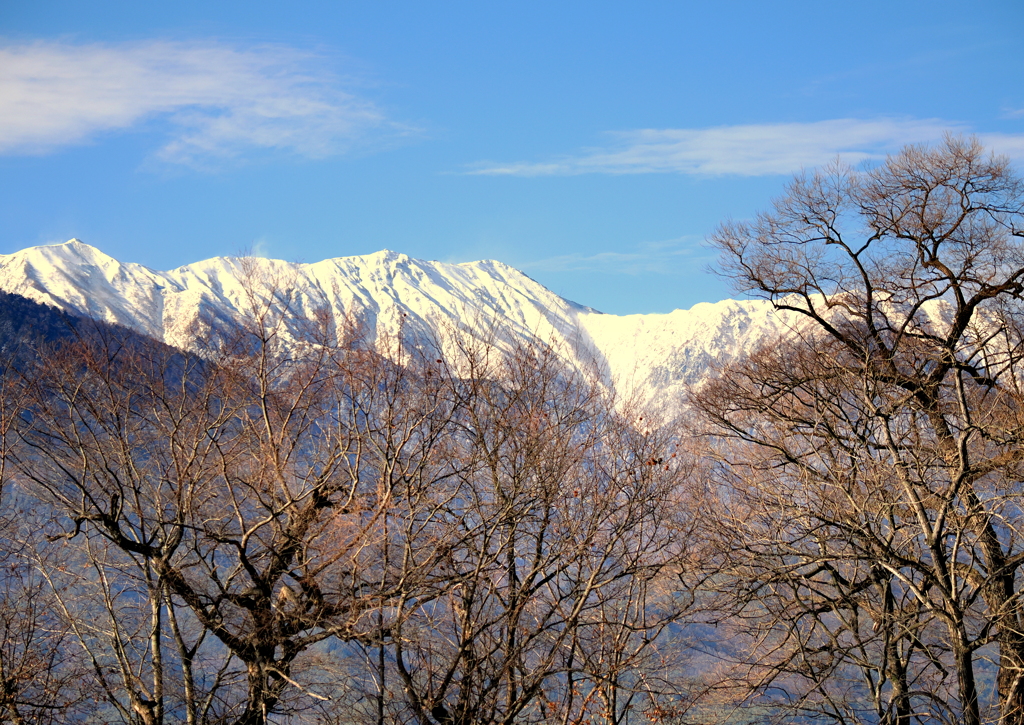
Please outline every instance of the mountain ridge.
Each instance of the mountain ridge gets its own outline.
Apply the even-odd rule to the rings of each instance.
[[[292,306],[296,321],[326,308],[337,323],[353,318],[365,327],[373,343],[386,334],[411,334],[442,341],[447,330],[459,329],[506,345],[536,337],[556,347],[572,364],[597,370],[621,398],[635,398],[664,407],[666,400],[678,400],[687,385],[703,380],[712,365],[734,359],[788,329],[792,322],[765,301],[726,300],[662,314],[610,315],[561,297],[517,269],[494,259],[456,264],[421,260],[390,250],[303,264],[249,257],[216,257],[164,271],[118,260],[75,238],[62,244],[33,247],[0,257],[0,289],[75,314],[129,327],[176,347],[191,348],[240,320],[251,305],[271,294]]]

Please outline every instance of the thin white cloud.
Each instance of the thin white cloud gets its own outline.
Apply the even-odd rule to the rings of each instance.
[[[259,258],[272,258],[270,251],[270,242],[264,237],[260,237],[254,241],[249,251],[249,255]]]
[[[551,257],[517,264],[523,271],[557,272],[590,272],[632,275],[678,273],[679,265],[684,264],[690,265],[711,260],[696,238],[683,237],[661,242],[650,242],[639,245],[629,252],[608,251],[591,254],[576,253]]]
[[[1017,161],[1024,160],[1024,134],[982,133],[977,136],[983,144],[994,152],[1000,154],[1007,156],[1011,159]]]
[[[327,157],[380,135],[401,132],[373,103],[340,89],[338,79],[323,71],[317,57],[288,47],[270,46],[243,48],[216,42],[179,42],[158,41],[126,44],[79,44],[48,42],[0,46],[0,153],[46,153],[65,146],[83,143],[103,132],[128,129],[155,118],[170,120],[170,138],[154,154],[164,162],[201,165],[236,156],[255,148],[281,151],[311,158]]]
[[[840,119],[803,123],[722,126],[702,129],[645,129],[611,134],[615,143],[605,148],[586,149],[580,154],[543,162],[481,163],[468,170],[468,174],[524,176],[574,175],[593,173],[616,174],[664,173],[755,176],[787,174],[826,163],[838,157],[852,164],[879,159],[909,143],[933,142],[942,138],[945,132],[967,132],[965,125],[937,119],[898,119],[885,118],[876,120]],[[1024,136],[998,136],[1002,150],[1015,151]]]

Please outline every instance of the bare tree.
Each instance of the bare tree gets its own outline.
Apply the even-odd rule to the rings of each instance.
[[[45,524],[45,519],[32,509],[27,500],[10,491],[2,491],[3,520],[0,524],[0,721],[16,723],[39,723],[76,722],[85,712],[85,699],[97,694],[88,684],[82,661],[71,642],[72,635],[66,619],[61,616],[40,564],[58,565],[51,560],[54,553],[46,550],[46,543],[39,534],[39,527]]]
[[[442,344],[380,338],[371,351],[354,328],[338,328],[323,310],[305,321],[293,313],[287,282],[254,275],[246,284],[246,319],[196,356],[102,326],[50,350],[19,383],[12,442],[2,459],[45,520],[48,540],[34,564],[64,631],[61,652],[75,652],[99,698],[88,715],[111,721],[157,725],[164,722],[256,724],[271,721],[469,723],[627,721],[631,712],[661,717],[685,698],[667,636],[694,603],[680,581],[692,543],[687,469],[664,430],[618,410],[608,396],[541,342],[516,349],[463,337],[445,356]]]
[[[839,165],[795,179],[770,211],[747,223],[723,224],[711,239],[723,251],[723,268],[740,290],[765,297],[800,320],[790,336],[722,374],[693,398],[718,440],[719,516],[715,534],[722,544],[723,586],[756,646],[749,680],[762,695],[777,687],[778,698],[837,721],[1024,721],[1024,622],[1021,609],[1021,435],[1021,295],[1024,290],[1024,186],[1002,158],[986,156],[978,142],[950,137],[936,148],[908,147],[873,171],[857,172]],[[977,682],[990,656],[996,669],[997,695],[987,704]]]
[[[0,377],[0,721],[18,723],[37,723],[74,722],[82,712],[80,705],[92,693],[82,682],[81,663],[68,643],[70,633],[66,622],[55,613],[53,598],[37,563],[48,558],[45,543],[39,532],[46,523],[45,515],[32,509],[32,502],[9,479],[8,454],[17,441],[16,424],[25,403],[16,365],[22,361],[12,356],[5,361]]]
[[[464,345],[450,395],[460,403],[448,454],[458,462],[438,499],[434,525],[443,532],[438,567],[445,585],[441,591],[405,590],[394,606],[393,659],[411,718],[422,725],[466,725],[473,723],[623,721],[627,713],[648,710],[678,693],[644,658],[669,622],[679,622],[690,601],[676,597],[665,581],[678,573],[686,541],[686,510],[679,505],[682,471],[663,436],[639,431],[617,416],[599,390],[563,365],[551,349],[539,344],[502,355],[489,346]],[[402,542],[402,560],[420,566],[415,537]]]
[[[20,445],[8,459],[18,468],[18,481],[54,510],[64,527],[63,541],[92,570],[51,577],[56,592],[67,592],[62,606],[110,699],[125,721],[152,723],[165,721],[263,723],[274,713],[299,710],[329,701],[328,684],[303,675],[303,658],[325,640],[378,637],[368,616],[385,596],[375,563],[381,521],[393,502],[387,475],[410,476],[444,422],[438,399],[421,386],[438,384],[341,339],[323,316],[297,341],[283,337],[278,297],[268,294],[245,328],[217,359],[200,359],[111,330],[85,336],[51,354],[27,382],[31,403],[21,420]],[[371,433],[396,424],[400,411],[410,422],[396,453],[375,450]],[[100,618],[82,618],[82,592],[90,588]]]

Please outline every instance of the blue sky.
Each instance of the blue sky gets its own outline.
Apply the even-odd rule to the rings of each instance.
[[[934,141],[947,130],[975,134],[1024,165],[1024,2],[991,2],[513,2],[103,2],[0,0],[0,253],[78,237],[120,259],[164,269],[249,248],[266,256],[304,262],[389,248],[422,258],[459,262],[491,257],[515,265],[563,296],[612,313],[661,312],[730,296],[728,285],[705,270],[712,260],[701,241],[721,220],[747,217],[770,202],[793,173],[837,157],[868,165],[906,143]]]

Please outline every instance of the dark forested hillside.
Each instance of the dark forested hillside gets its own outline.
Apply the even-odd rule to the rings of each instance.
[[[0,352],[8,354],[27,343],[52,342],[72,335],[80,320],[53,307],[37,303],[20,295],[0,291]]]
[[[177,357],[176,349],[126,327],[70,314],[51,306],[39,303],[17,294],[0,291],[0,360],[14,362],[17,368],[36,359],[41,348],[53,350],[65,343],[83,337],[97,336],[107,337],[118,345],[153,347],[169,352],[173,357]]]

